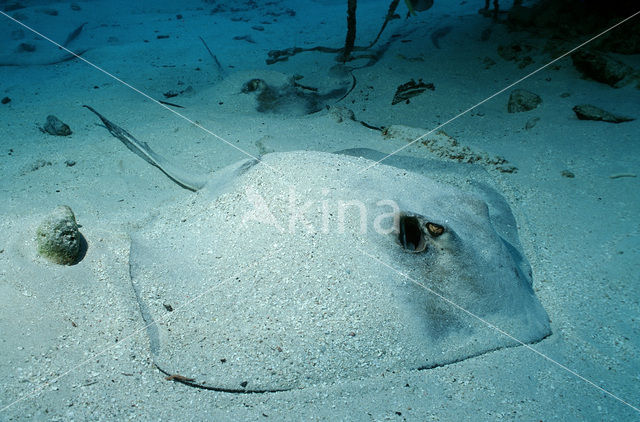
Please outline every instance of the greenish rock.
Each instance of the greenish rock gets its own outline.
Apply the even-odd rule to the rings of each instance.
[[[580,120],[587,120],[600,121],[614,123],[620,123],[634,120],[634,118],[620,115],[616,115],[600,108],[589,104],[581,104],[573,107],[573,111]]]
[[[70,127],[54,115],[49,115],[45,124],[40,130],[45,133],[56,136],[68,136],[72,134]]]
[[[600,52],[579,50],[571,55],[574,66],[583,76],[601,83],[604,83],[616,88],[619,88],[631,80],[634,72],[633,68],[618,60]]]
[[[52,262],[61,265],[73,265],[77,260],[80,253],[80,235],[74,213],[69,206],[63,205],[57,207],[51,214],[47,216],[37,229],[37,237],[38,253]]]

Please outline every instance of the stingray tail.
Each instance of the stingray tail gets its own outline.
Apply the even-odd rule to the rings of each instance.
[[[98,116],[106,128],[111,134],[122,142],[130,150],[142,158],[150,164],[158,168],[172,180],[184,188],[192,191],[196,191],[202,188],[206,183],[206,176],[191,175],[170,163],[163,157],[152,150],[146,142],[140,141],[135,138],[127,131],[111,122],[91,107],[87,105],[82,105]]]

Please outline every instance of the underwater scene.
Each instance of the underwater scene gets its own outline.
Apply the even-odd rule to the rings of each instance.
[[[0,0],[0,371],[0,421],[496,421],[640,421],[640,5],[635,1],[557,0],[141,0]]]

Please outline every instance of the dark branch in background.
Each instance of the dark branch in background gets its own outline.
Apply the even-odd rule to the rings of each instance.
[[[399,3],[399,0],[392,0],[391,2],[384,22],[375,39],[366,47],[367,49],[372,47],[376,44],[387,25],[389,21],[395,18],[395,11]]]
[[[351,52],[352,52],[355,44],[356,32],[356,14],[357,0],[348,0],[347,21],[347,33],[344,47],[339,61],[344,62],[349,61]]]
[[[268,54],[269,58],[265,60],[268,65],[287,60],[294,55],[304,52],[316,51],[330,53],[341,53],[337,60],[345,62],[354,59],[349,55],[354,51],[364,51],[369,49],[376,44],[385,28],[390,20],[397,18],[395,12],[400,0],[392,0],[389,7],[385,20],[376,38],[368,46],[354,46],[356,31],[356,24],[355,13],[357,0],[349,0],[348,7],[348,14],[347,18],[348,26],[347,36],[344,48],[335,48],[320,46],[309,48],[292,47],[284,50],[271,50]]]
[[[211,50],[205,41],[202,37],[199,37],[209,54],[211,56],[215,63],[218,71],[220,75],[224,75],[224,70],[218,59],[214,53]]]

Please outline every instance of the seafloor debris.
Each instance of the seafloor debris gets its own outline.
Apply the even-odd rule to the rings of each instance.
[[[418,95],[423,93],[427,89],[434,91],[435,87],[433,83],[424,83],[420,78],[417,83],[412,79],[406,83],[399,86],[396,91],[394,97],[392,101],[392,105],[402,102],[407,101],[411,98]]]
[[[243,35],[241,36],[234,36],[233,39],[235,40],[239,40],[244,41],[255,44],[257,42],[249,35]]]
[[[613,174],[608,177],[611,179],[630,178],[636,178],[637,176],[637,174],[633,173],[616,173],[618,174]]]
[[[541,97],[534,93],[523,89],[514,89],[511,93],[509,98],[507,107],[509,113],[526,112],[535,109],[538,105],[542,103]]]
[[[87,22],[85,22],[80,25],[67,36],[66,40],[63,44],[63,46],[67,46],[74,40],[79,36]]]
[[[618,123],[630,121],[634,120],[634,118],[618,115],[613,114],[595,106],[588,104],[575,105],[577,106],[572,108],[579,120],[589,120],[609,122],[614,123]]]
[[[179,374],[173,374],[168,376],[167,377],[166,375],[165,380],[172,381],[183,382],[187,382],[187,383],[195,381],[195,379],[194,378],[190,378]]]
[[[430,153],[440,158],[463,163],[474,163],[504,173],[513,173],[517,172],[517,168],[509,163],[505,158],[498,156],[491,156],[485,152],[481,152],[475,151],[468,147],[461,145],[457,140],[441,130],[420,141],[421,145],[427,148]],[[392,125],[382,131],[383,137],[387,139],[395,139],[404,140],[408,142],[413,142],[421,136],[424,132],[423,130],[400,125]]]
[[[521,69],[534,62],[530,55],[534,47],[528,44],[522,43],[517,43],[516,42],[506,45],[500,45],[497,49],[498,55],[502,58],[507,61],[513,61],[517,63],[519,68]]]
[[[44,167],[53,165],[52,164],[52,163],[53,162],[42,159],[37,159],[32,163],[24,167],[24,168],[22,172],[23,175],[32,172],[36,171]]]
[[[45,124],[39,129],[44,133],[48,133],[55,136],[68,136],[72,134],[70,127],[55,116],[49,115]]]

